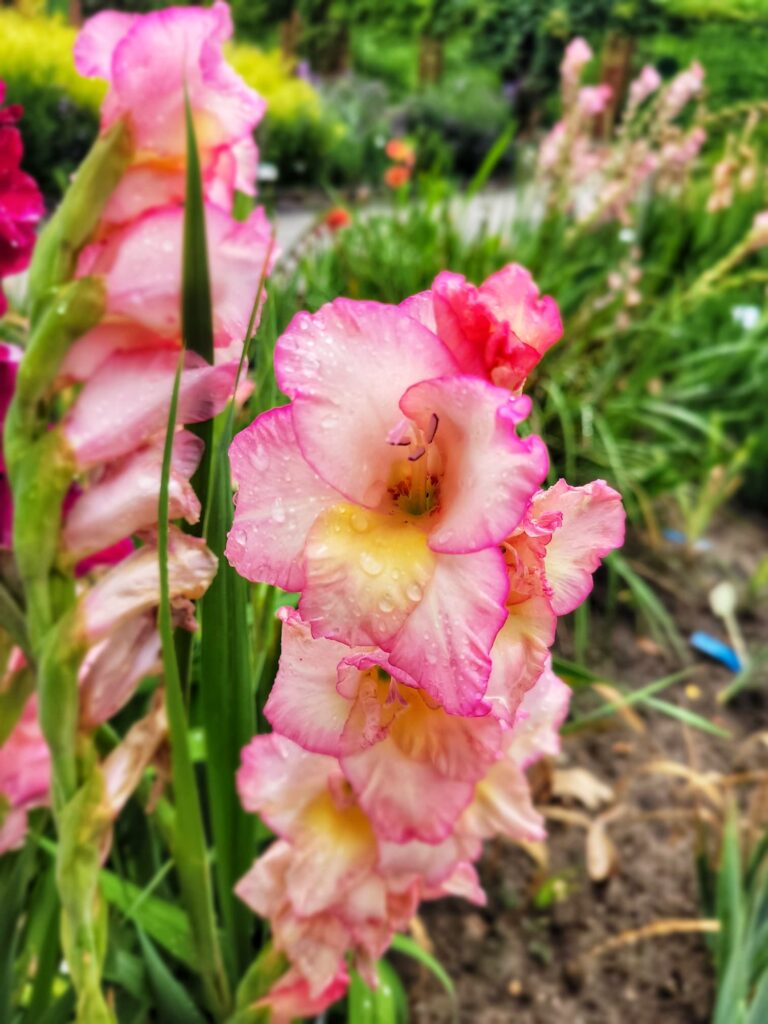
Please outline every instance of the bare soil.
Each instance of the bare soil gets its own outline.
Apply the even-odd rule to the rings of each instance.
[[[714,999],[711,964],[705,934],[676,931],[633,939],[630,933],[657,921],[701,919],[695,860],[703,845],[715,848],[724,776],[768,769],[768,692],[765,679],[724,707],[716,698],[734,676],[716,663],[691,655],[696,674],[665,691],[662,698],[694,712],[731,732],[730,740],[712,736],[654,710],[640,709],[637,722],[616,715],[565,737],[558,765],[540,767],[532,780],[540,805],[550,822],[546,856],[503,841],[490,844],[479,867],[489,903],[480,910],[454,899],[424,906],[421,918],[435,953],[456,982],[459,1024],[707,1024]],[[710,549],[694,555],[672,545],[629,552],[632,563],[650,579],[685,639],[697,628],[726,639],[723,625],[709,610],[708,591],[718,581],[729,578],[744,596],[739,618],[751,648],[768,646],[768,607],[748,594],[748,580],[768,550],[768,522],[731,513],[710,532]],[[626,612],[610,619],[598,606],[591,616],[588,664],[610,681],[640,686],[679,668],[682,661],[659,644]],[[451,1001],[427,970],[400,958],[397,965],[407,982],[414,1024],[448,1024],[454,1019]],[[583,767],[613,790],[610,798],[591,810],[579,799],[559,793],[553,770]],[[587,869],[586,826],[600,814],[616,857],[608,878],[593,882]],[[584,714],[603,700],[587,689],[574,695],[573,715]],[[557,641],[560,655],[574,655],[567,621]],[[731,791],[756,805],[753,787],[733,785]],[[620,936],[620,944],[601,950],[603,944]]]

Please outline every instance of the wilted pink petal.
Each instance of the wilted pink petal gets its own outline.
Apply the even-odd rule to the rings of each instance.
[[[312,995],[308,981],[295,969],[290,970],[272,987],[268,993],[254,1004],[255,1009],[268,1009],[270,1016],[270,1024],[292,1024],[295,1020],[313,1018],[319,1015],[333,1003],[342,998],[346,992],[349,984],[349,977],[345,965],[341,963],[336,975],[320,993]]]
[[[141,680],[162,670],[161,643],[154,612],[129,618],[120,628],[95,644],[87,653],[79,671],[81,724],[87,729],[106,721],[119,711],[132,696]]]
[[[112,819],[116,818],[138,785],[146,768],[152,761],[160,745],[166,737],[168,725],[163,696],[160,690],[153,700],[151,709],[146,716],[134,723],[114,750],[106,757],[101,766],[105,788],[104,796],[109,815]]]
[[[80,605],[84,632],[90,642],[95,642],[122,626],[134,617],[153,609],[159,604],[160,594],[158,555],[156,545],[152,543],[144,545],[105,574],[85,594]],[[169,593],[172,600],[178,598],[196,599],[202,595],[210,584],[217,570],[217,560],[201,539],[190,536],[171,526],[168,541],[168,569]]]
[[[124,456],[165,431],[179,353],[171,350],[151,351],[119,352],[112,355],[85,385],[63,423],[63,432],[81,468],[85,469]],[[238,365],[236,361],[213,367],[193,353],[187,351],[180,384],[177,422],[187,424],[209,419],[222,410],[232,395]]]
[[[72,557],[79,558],[107,547],[119,539],[149,528],[157,522],[158,505],[162,471],[164,437],[112,464],[79,496],[66,514],[62,537],[64,548]],[[201,505],[189,482],[202,456],[203,442],[187,430],[175,434],[169,479],[169,519],[185,518],[191,524],[198,521]]]

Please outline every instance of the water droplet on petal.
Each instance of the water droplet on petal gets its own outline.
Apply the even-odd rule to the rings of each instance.
[[[379,608],[383,613],[387,614],[394,610],[394,604],[388,596],[384,596],[379,603]]]
[[[406,587],[406,596],[412,601],[416,602],[421,599],[423,592],[421,586],[413,581]]]
[[[356,510],[352,515],[351,520],[351,524],[354,530],[361,533],[368,531],[370,524],[370,518],[364,513]]]
[[[361,553],[359,561],[363,571],[372,576],[375,576],[381,573],[383,567],[381,562],[374,557],[370,552],[365,551]]]

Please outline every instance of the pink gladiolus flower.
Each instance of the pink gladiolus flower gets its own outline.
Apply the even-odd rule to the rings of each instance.
[[[35,227],[44,214],[44,204],[36,182],[19,168],[24,149],[16,123],[23,112],[20,106],[1,107],[5,100],[5,83],[0,80],[0,279],[25,269],[29,262],[36,237]],[[0,288],[0,316],[7,310],[7,302]]]
[[[280,667],[264,713],[276,731],[300,745],[303,749],[335,757],[378,836],[400,844],[415,839],[432,844],[448,838],[460,813],[472,799],[474,786],[500,752],[501,728],[492,716],[464,718],[447,714],[394,670],[383,651],[355,650],[329,639],[313,639],[309,628],[292,609],[282,609],[283,628]]]
[[[562,323],[556,303],[550,296],[542,296],[528,271],[520,265],[510,264],[489,277],[481,286],[475,287],[459,274],[444,271],[435,279],[431,291],[405,301],[401,308],[433,329],[454,355],[461,372],[488,378],[495,384],[515,392],[521,389],[527,375],[545,353],[562,336]]]
[[[139,447],[165,434],[174,378],[179,358],[178,351],[150,351],[117,352],[108,359],[85,385],[63,423],[62,430],[80,468],[85,469],[129,455]],[[181,377],[178,411],[178,421],[187,424],[206,420],[222,410],[232,394],[238,363],[234,361],[213,367],[192,352],[187,352]]]
[[[182,207],[168,207],[148,213],[124,227],[109,233],[104,240],[87,247],[79,259],[78,274],[104,276],[107,293],[106,319],[80,339],[66,363],[63,372],[75,376],[81,349],[86,348],[91,355],[85,362],[89,371],[95,369],[93,356],[99,354],[104,359],[114,347],[137,346],[143,332],[145,347],[155,346],[158,336],[176,343],[181,334],[180,305],[184,211]],[[245,222],[236,222],[220,209],[208,204],[205,211],[210,264],[215,344],[225,359],[239,356],[262,273],[271,269],[266,266],[271,238],[271,228],[261,208],[255,209]],[[128,320],[131,330],[114,330],[125,325]]]
[[[92,728],[112,717],[129,701],[142,679],[162,671],[161,643],[154,612],[150,611],[130,618],[114,631],[91,647],[81,665],[79,673],[80,699],[80,721],[83,728]]]
[[[228,5],[219,1],[210,8],[172,8],[143,15],[132,15],[104,10],[86,22],[75,45],[75,64],[82,75],[106,79],[110,87],[102,109],[102,131],[127,116],[133,135],[138,159],[106,210],[105,220],[121,222],[160,204],[163,197],[176,199],[180,187],[183,196],[183,171],[186,148],[184,98],[186,88],[194,118],[207,196],[229,209],[233,188],[252,193],[257,156],[251,134],[266,110],[264,100],[244,83],[223,58],[222,45],[232,36],[232,22]]]
[[[660,87],[662,80],[656,68],[651,65],[645,65],[638,76],[630,84],[627,108],[628,112],[635,112],[645,100]]]
[[[236,438],[229,453],[240,491],[226,556],[242,575],[303,592],[299,608],[315,635],[387,651],[391,664],[423,688],[450,713],[484,713],[480,705],[490,669],[488,650],[505,617],[506,571],[500,544],[522,518],[529,498],[548,469],[546,451],[539,438],[518,439],[515,427],[529,412],[530,403],[477,378],[457,376],[455,360],[436,336],[398,308],[337,299],[313,316],[299,313],[278,342],[275,359],[279,385],[293,400],[292,406],[266,412]]]
[[[562,479],[552,487],[533,496],[526,520],[504,544],[511,584],[507,600],[508,616],[496,638],[492,652],[493,666],[486,695],[498,717],[511,722],[523,697],[543,672],[549,657],[548,649],[553,641],[557,617],[572,611],[585,600],[593,586],[593,575],[603,557],[623,543],[625,516],[619,494],[600,480],[582,487],[571,487]]]
[[[333,758],[306,752],[280,735],[256,736],[243,752],[237,782],[244,809],[259,814],[279,838],[236,886],[237,895],[260,915],[270,919],[275,948],[284,952],[308,985],[310,997],[322,994],[337,977],[347,952],[353,955],[356,968],[375,984],[374,964],[387,947],[395,930],[406,927],[418,900],[417,887],[382,869],[375,833]]]
[[[36,698],[34,694],[27,702],[20,718],[5,741],[0,747],[0,854],[21,847],[26,833],[27,810],[48,804],[50,780],[50,756],[38,722]],[[9,666],[8,671],[18,670],[24,662],[12,657],[13,664]]]
[[[755,215],[751,229],[748,238],[753,249],[758,249],[768,245],[768,210],[764,210]]]

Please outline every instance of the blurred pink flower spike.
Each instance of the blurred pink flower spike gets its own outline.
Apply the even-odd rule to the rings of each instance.
[[[277,380],[293,405],[265,413],[233,441],[230,458],[240,491],[226,556],[242,575],[303,592],[299,610],[315,634],[355,645],[381,647],[391,662],[451,713],[483,713],[482,697],[490,670],[489,648],[505,617],[504,601],[508,585],[501,543],[522,519],[530,497],[547,472],[547,452],[538,437],[518,438],[515,427],[527,415],[531,404],[481,379],[456,375],[456,362],[436,336],[398,308],[338,299],[313,316],[298,314],[278,342],[276,356]]]
[[[423,293],[405,301],[401,308],[436,332],[454,356],[461,372],[487,378],[497,385],[516,393],[521,390],[528,374],[546,352],[562,335],[562,323],[557,305],[550,296],[542,296],[528,271],[520,265],[509,264],[491,276],[479,287],[472,286],[462,275],[443,271],[434,281],[431,292]]]
[[[467,718],[449,715],[393,669],[383,651],[351,649],[331,639],[313,639],[309,628],[292,609],[283,609],[282,651],[279,670],[264,713],[275,730],[307,750],[336,757],[361,806],[379,836],[399,844],[414,839],[433,844],[449,837],[461,812],[472,800],[475,784],[499,754],[502,738],[499,723],[491,716]]]
[[[122,221],[169,200],[177,200],[186,153],[184,94],[185,86],[193,113],[207,195],[229,209],[234,188],[253,194],[257,155],[252,133],[265,112],[265,103],[224,60],[222,48],[234,31],[228,5],[218,1],[209,8],[172,8],[138,16],[105,10],[87,21],[75,45],[75,64],[82,75],[106,79],[110,87],[102,108],[102,131],[127,115],[133,133],[137,162],[117,190],[106,212],[106,221]]]
[[[639,74],[630,84],[627,105],[627,117],[635,112],[648,97],[658,90],[663,80],[656,68],[651,65],[645,65]]]

